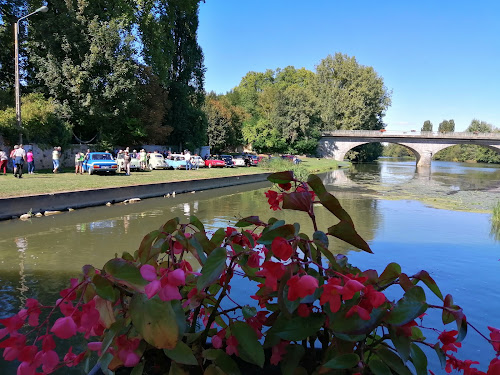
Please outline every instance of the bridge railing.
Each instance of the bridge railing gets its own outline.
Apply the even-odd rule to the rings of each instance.
[[[322,136],[333,136],[346,137],[350,136],[359,137],[371,137],[380,138],[389,137],[406,138],[410,137],[421,138],[436,138],[443,139],[441,138],[460,139],[493,139],[497,140],[500,139],[500,132],[487,133],[475,132],[448,132],[444,133],[438,132],[427,132],[411,130],[412,131],[382,130],[384,131],[376,130],[338,130],[332,131],[322,132]]]

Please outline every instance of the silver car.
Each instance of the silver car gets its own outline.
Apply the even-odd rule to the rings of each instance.
[[[158,153],[148,153],[147,157],[148,163],[148,167],[150,170],[161,169],[166,169],[169,167],[166,162],[164,156]]]
[[[124,153],[119,153],[116,158],[116,162],[118,166],[118,172],[125,171]],[[130,166],[130,170],[134,170],[136,171],[141,170],[140,165],[140,160],[135,157],[131,157],[133,156],[131,154]]]

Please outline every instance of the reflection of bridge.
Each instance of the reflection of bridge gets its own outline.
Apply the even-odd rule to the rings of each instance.
[[[324,157],[342,161],[348,151],[357,146],[369,143],[380,142],[394,143],[404,146],[410,150],[415,154],[417,161],[417,166],[430,166],[432,157],[436,153],[448,147],[459,144],[467,144],[484,146],[500,153],[500,133],[472,133],[460,132],[448,133],[426,132],[406,132],[338,130],[340,131],[323,132],[319,143],[318,152]]]

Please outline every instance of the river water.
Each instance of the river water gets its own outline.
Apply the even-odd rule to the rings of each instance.
[[[339,241],[331,246],[334,252],[347,254],[351,263],[362,269],[373,268],[381,272],[386,264],[393,261],[400,264],[404,272],[410,275],[425,268],[436,281],[444,294],[452,293],[455,303],[463,307],[469,321],[484,333],[488,333],[486,325],[500,327],[500,304],[497,288],[500,283],[500,243],[496,241],[498,234],[491,233],[490,214],[486,213],[500,198],[500,167],[488,165],[434,162],[430,169],[416,170],[414,161],[382,159],[377,163],[355,166],[348,170],[336,170],[322,175],[324,182],[335,194],[352,217],[358,231],[370,245],[375,254],[360,252]],[[232,224],[240,217],[258,215],[267,220],[271,216],[301,223],[304,233],[312,233],[311,228],[300,212],[270,211],[263,193],[270,187],[264,183],[146,200],[134,204],[94,207],[28,221],[0,221],[0,318],[4,318],[16,312],[27,298],[36,298],[46,303],[53,302],[59,290],[65,288],[68,279],[78,273],[83,265],[90,264],[100,267],[116,253],[136,250],[143,236],[161,225],[170,218],[177,216],[186,221],[190,215],[197,215],[209,230]],[[459,357],[477,360],[486,363],[494,354],[489,344],[470,329]],[[324,209],[318,213],[318,220],[323,229],[337,222]],[[438,324],[438,318],[431,316],[423,321],[428,325]],[[440,373],[435,354],[428,355],[434,368]],[[12,369],[5,374],[13,372],[13,368],[0,359],[0,369]],[[428,299],[437,304],[430,292],[426,292]],[[437,208],[443,206],[461,211]],[[429,330],[429,339],[436,336]],[[448,325],[447,330],[454,329],[454,325]],[[243,286],[232,293],[243,291]]]

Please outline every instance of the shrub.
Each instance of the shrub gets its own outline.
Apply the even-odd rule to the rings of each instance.
[[[272,210],[297,210],[309,216],[314,228],[314,234],[301,233],[299,225],[272,218],[265,222],[255,215],[240,219],[234,226],[208,233],[202,223],[193,215],[186,224],[175,217],[144,237],[137,251],[132,254],[126,252],[108,261],[101,270],[85,265],[79,278],[72,279],[69,287],[60,293],[61,297],[50,309],[49,317],[40,322],[39,317],[43,308],[35,299],[27,299],[26,308],[10,318],[1,320],[0,337],[8,337],[0,343],[5,360],[20,360],[18,374],[33,374],[40,366],[45,375],[62,366],[74,366],[86,358],[98,358],[100,367],[108,374],[121,368],[131,368],[133,374],[154,373],[155,367],[162,373],[238,374],[252,367],[280,366],[282,374],[308,373],[331,374],[427,374],[427,358],[422,348],[432,348],[448,373],[454,369],[469,374],[485,374],[471,366],[477,362],[459,360],[453,355],[460,347],[470,325],[460,307],[455,305],[450,295],[444,296],[430,275],[425,270],[410,276],[402,272],[398,264],[390,263],[380,275],[374,270],[362,270],[350,264],[345,256],[334,256],[328,249],[330,241],[339,239],[369,253],[371,247],[359,236],[350,217],[334,196],[328,193],[318,177],[311,174],[306,183],[298,181],[291,172],[278,172],[268,178],[278,189],[267,191],[266,196]],[[455,324],[456,329],[430,328],[440,333],[436,342],[428,342],[423,334],[425,315],[430,308],[441,312],[444,325]],[[88,340],[87,350],[74,354],[71,347],[62,359],[55,352],[54,336],[64,341],[79,334]],[[500,330],[489,327],[491,342],[498,355],[490,363],[488,375],[498,374],[500,370]],[[238,278],[247,281],[248,296],[256,303],[240,304],[230,290]],[[324,228],[315,220],[316,205],[321,205],[338,219],[338,223]],[[390,301],[384,292],[389,288],[400,290],[400,298]],[[438,297],[441,303],[437,305],[428,304],[424,289]],[[201,268],[197,273],[187,256],[197,260]],[[28,331],[21,331],[25,324],[33,327]]]

